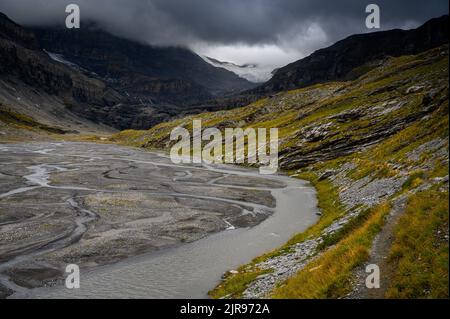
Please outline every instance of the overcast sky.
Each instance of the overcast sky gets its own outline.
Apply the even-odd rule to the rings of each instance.
[[[365,27],[365,6],[370,3],[377,3],[381,9],[381,29],[416,27],[430,18],[448,14],[448,0],[327,0],[71,0],[0,0],[0,11],[5,13],[14,20],[25,25],[43,25],[63,23],[66,17],[65,6],[71,3],[79,4],[81,11],[81,21],[94,20],[107,30],[117,35],[157,45],[177,45],[186,46],[201,54],[208,55],[218,59],[240,64],[247,63],[258,63],[278,67],[303,57],[318,49],[354,33],[369,32]]]

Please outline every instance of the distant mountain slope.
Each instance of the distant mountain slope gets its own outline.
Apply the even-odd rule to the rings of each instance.
[[[142,96],[149,96],[158,97],[159,92],[176,102],[181,103],[199,102],[220,95],[239,92],[254,87],[251,83],[233,73],[222,68],[217,68],[206,62],[199,56],[190,50],[178,47],[156,47],[142,44],[111,35],[93,26],[88,26],[77,30],[62,28],[33,28],[41,46],[50,52],[63,55],[67,60],[75,63],[88,70],[96,73],[116,88],[122,90]],[[190,97],[185,94],[190,91],[194,96]],[[197,99],[191,99],[196,95]]]
[[[3,106],[48,124],[56,123],[73,126],[72,130],[81,129],[75,122],[90,126],[95,123],[119,129],[134,128],[147,128],[175,116],[197,112],[208,109],[202,103],[215,97],[254,87],[251,83],[224,69],[214,67],[189,50],[178,48],[156,48],[121,39],[101,31],[90,28],[83,30],[40,29],[36,30],[25,28],[15,23],[4,14],[0,14],[0,102]]]
[[[249,92],[253,94],[257,93],[262,94],[304,87],[312,84],[338,80],[353,79],[376,66],[376,62],[371,66],[367,63],[378,61],[390,56],[396,57],[401,55],[416,54],[441,45],[448,42],[448,14],[439,18],[432,19],[417,29],[409,30],[393,30],[378,32],[354,35],[340,41],[329,47],[316,51],[309,56],[277,70],[272,79],[255,89]],[[356,69],[363,66],[364,68]]]
[[[167,103],[156,105],[133,98],[118,91],[100,77],[85,70],[71,66],[62,60],[56,61],[55,57],[44,51],[39,45],[34,33],[16,24],[5,16],[0,15],[0,102],[5,108],[33,118],[37,121],[50,125],[63,125],[73,131],[93,131],[96,127],[108,126],[119,129],[133,128],[147,128],[172,116],[180,114],[182,107]]]
[[[85,132],[103,130],[102,125],[97,125],[89,120],[95,120],[95,116],[89,112],[97,107],[112,106],[122,100],[120,94],[108,87],[102,82],[94,78],[90,78],[59,63],[53,62],[45,53],[40,50],[34,34],[11,21],[4,15],[0,15],[0,106],[3,111],[10,110],[19,114],[28,116],[40,122],[50,126],[56,125],[61,126],[71,131],[76,131],[80,130]],[[70,104],[83,111],[77,115],[77,109],[69,110]],[[105,130],[111,132],[111,128]]]

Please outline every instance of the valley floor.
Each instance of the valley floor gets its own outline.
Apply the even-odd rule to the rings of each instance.
[[[148,297],[204,297],[228,267],[233,267],[281,244],[294,234],[313,224],[317,220],[314,195],[304,182],[283,176],[264,177],[250,169],[197,165],[175,165],[165,155],[107,144],[56,142],[0,144],[0,296],[4,297],[14,292],[16,297],[33,297],[36,293],[28,289],[62,283],[66,264],[74,263],[82,267],[84,297]],[[114,268],[112,280],[107,283],[98,284],[97,280],[110,276],[109,268],[86,279],[84,275],[87,270],[101,265],[114,264],[133,256],[154,252],[160,257],[151,260],[150,265],[145,267],[143,277],[135,276],[139,262],[131,274],[125,270],[130,266]],[[74,290],[57,291],[55,297],[73,297]],[[213,240],[208,236],[225,231],[229,234]],[[44,291],[36,294],[41,297],[52,296],[52,291]],[[159,269],[153,261],[165,260]],[[120,283],[123,278],[122,286],[111,288],[112,283]],[[294,211],[292,207],[305,207],[302,211]],[[197,290],[189,283],[195,279]],[[262,228],[256,227],[269,218]],[[182,245],[182,249],[167,249]],[[184,255],[193,248],[196,252]],[[198,241],[194,246],[183,246]]]

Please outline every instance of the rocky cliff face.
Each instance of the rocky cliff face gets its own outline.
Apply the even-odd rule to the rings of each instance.
[[[405,55],[416,54],[441,45],[448,42],[448,15],[429,21],[417,29],[411,30],[394,30],[354,35],[342,40],[327,48],[319,50],[307,57],[277,70],[273,78],[266,83],[250,92],[262,94],[281,91],[304,87],[317,83],[321,83],[330,81],[355,79],[364,73],[377,66],[378,62],[389,56],[395,57]]]
[[[239,92],[255,86],[233,73],[222,68],[215,67],[207,63],[200,57],[191,51],[186,49],[175,47],[155,47],[119,38],[102,31],[92,25],[76,30],[70,30],[63,28],[45,28],[33,29],[42,47],[49,51],[63,55],[67,60],[71,61],[84,68],[97,74],[117,89],[126,91],[130,94],[146,95],[161,99],[168,97],[173,100],[178,98],[180,92],[179,88],[184,86],[184,90],[190,90],[195,87],[190,96],[182,96],[184,104],[198,103],[219,95]],[[159,81],[166,87],[164,96],[159,96],[157,91],[153,90],[147,91],[146,82],[154,83]],[[171,81],[174,85],[167,85]]]
[[[86,30],[68,30],[55,28],[30,30],[20,26],[1,13],[0,18],[0,101],[6,106],[31,116],[38,114],[45,121],[45,113],[56,113],[77,116],[82,123],[86,120],[120,129],[133,128],[147,128],[181,114],[198,112],[209,108],[202,106],[204,102],[218,96],[250,88],[253,84],[228,71],[211,66],[191,51],[179,48],[156,48],[118,38],[91,27]]]
[[[41,105],[41,111],[47,108],[55,107],[59,108],[59,112],[66,112],[80,115],[80,120],[85,119],[108,125],[114,125],[109,109],[131,103],[128,99],[99,79],[87,76],[62,64],[51,60],[45,52],[35,49],[32,43],[21,41],[16,41],[0,38],[0,74],[2,103],[7,106],[30,115],[35,112],[26,109],[33,105]],[[126,115],[121,117],[119,128],[128,127],[132,117],[127,119]],[[141,112],[136,108],[133,117]],[[44,95],[48,97],[47,101],[41,99]],[[27,107],[22,104],[26,103]]]
[[[2,39],[0,39],[1,61],[0,70],[3,77],[9,76],[17,78],[21,80],[26,84],[45,91],[50,94],[58,95],[73,99],[74,101],[95,104],[102,104],[111,105],[120,101],[120,95],[111,90],[102,82],[94,78],[90,78],[84,75],[69,69],[63,65],[55,63],[48,58],[45,53],[35,50],[23,47],[14,42]]]

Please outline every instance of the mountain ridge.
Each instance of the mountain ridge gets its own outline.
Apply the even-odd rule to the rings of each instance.
[[[444,15],[438,18],[432,18],[416,29],[406,30],[397,29],[361,34],[355,34],[341,40],[330,46],[315,51],[307,57],[301,59],[287,65],[274,70],[271,79],[255,88],[227,97],[213,99],[202,104],[209,109],[228,109],[245,106],[265,97],[270,97],[275,95],[279,92],[305,87],[317,83],[325,83],[340,80],[350,80],[358,77],[368,72],[382,63],[387,58],[391,56],[399,56],[415,52],[416,54],[441,45],[448,43],[448,15]],[[352,44],[355,39],[359,42],[361,38],[364,42],[380,35],[388,42],[404,41],[402,45],[395,44],[397,51],[395,55],[388,54],[376,46],[377,55],[363,54],[359,51],[353,52],[354,55],[333,56],[333,50],[336,46],[343,47],[343,51],[352,51]],[[435,39],[433,42],[423,45],[423,38]],[[416,50],[411,50],[411,47],[405,46],[404,43],[415,46]],[[390,35],[394,35],[393,40],[389,41]],[[306,82],[301,77],[307,77]]]
[[[398,56],[410,54],[416,54],[439,46],[448,42],[448,15],[444,15],[438,18],[431,19],[415,29],[407,30],[396,29],[369,33],[352,35],[328,47],[317,50],[307,57],[294,62],[278,69],[269,81],[248,93],[269,93],[299,88],[314,84],[337,80],[353,79],[362,74],[349,74],[353,70],[369,62],[378,61],[390,56]],[[371,68],[367,69],[362,72],[367,72]]]
[[[122,76],[128,76],[126,80],[130,80],[134,74],[152,80],[159,79],[167,81],[173,79],[191,82],[207,89],[212,96],[243,90],[252,86],[250,83],[231,72],[220,68],[216,68],[204,62],[202,58],[192,51],[181,47],[158,47],[129,40],[115,36],[100,29],[89,27],[71,30],[55,27],[36,27],[31,29],[35,34],[41,46],[50,51],[66,56],[69,60],[73,60],[82,66],[97,73],[106,78],[116,78],[119,82]]]
[[[67,113],[68,117],[77,116],[81,122],[87,121],[119,129],[132,128],[148,128],[160,122],[184,113],[197,112],[208,108],[195,106],[222,94],[228,94],[232,91],[254,87],[249,82],[226,70],[213,67],[190,50],[178,48],[156,48],[116,37],[102,31],[90,29],[83,31],[23,28],[3,14],[0,17],[0,102],[29,116],[40,116],[39,120],[46,122],[44,112],[51,118],[50,109],[57,108],[59,114]],[[36,109],[36,105],[40,105],[41,109]],[[44,103],[44,95],[48,102]]]
[[[203,58],[188,50],[177,48],[155,48],[113,36],[103,31],[90,28],[73,32],[55,28],[23,28],[1,14],[0,19],[0,38],[10,48],[1,48],[3,64],[0,68],[0,77],[9,82],[12,73],[16,75],[15,81],[23,82],[33,93],[33,87],[45,80],[44,91],[59,98],[60,109],[71,112],[90,121],[122,129],[133,128],[138,129],[147,128],[169,119],[189,114],[239,107],[280,91],[336,80],[347,80],[360,76],[374,68],[391,55],[399,55],[422,51],[443,43],[448,43],[448,15],[433,19],[414,30],[391,30],[351,36],[295,62],[277,70],[271,80],[253,89],[237,93],[232,87],[225,88],[220,94],[217,90],[220,80],[214,84],[211,80],[211,70],[229,76],[232,72],[208,64]],[[200,78],[209,85],[209,89],[192,79],[191,74],[197,74],[199,65],[207,70]],[[12,106],[18,101],[10,98],[13,93],[9,92],[3,102]],[[65,75],[61,81],[57,80],[59,75],[49,73],[45,69],[62,71]],[[374,47],[374,39],[384,39],[386,47],[381,46],[379,40]],[[192,58],[197,62],[187,67],[185,62]],[[18,51],[24,59],[11,59]],[[41,74],[36,65],[46,66]],[[168,61],[174,61],[174,66],[166,68]],[[177,79],[176,70],[183,70]],[[366,49],[362,48],[367,43],[371,43]],[[162,61],[161,56],[170,55]],[[239,77],[233,73],[234,79]],[[91,90],[96,87],[101,90]]]

